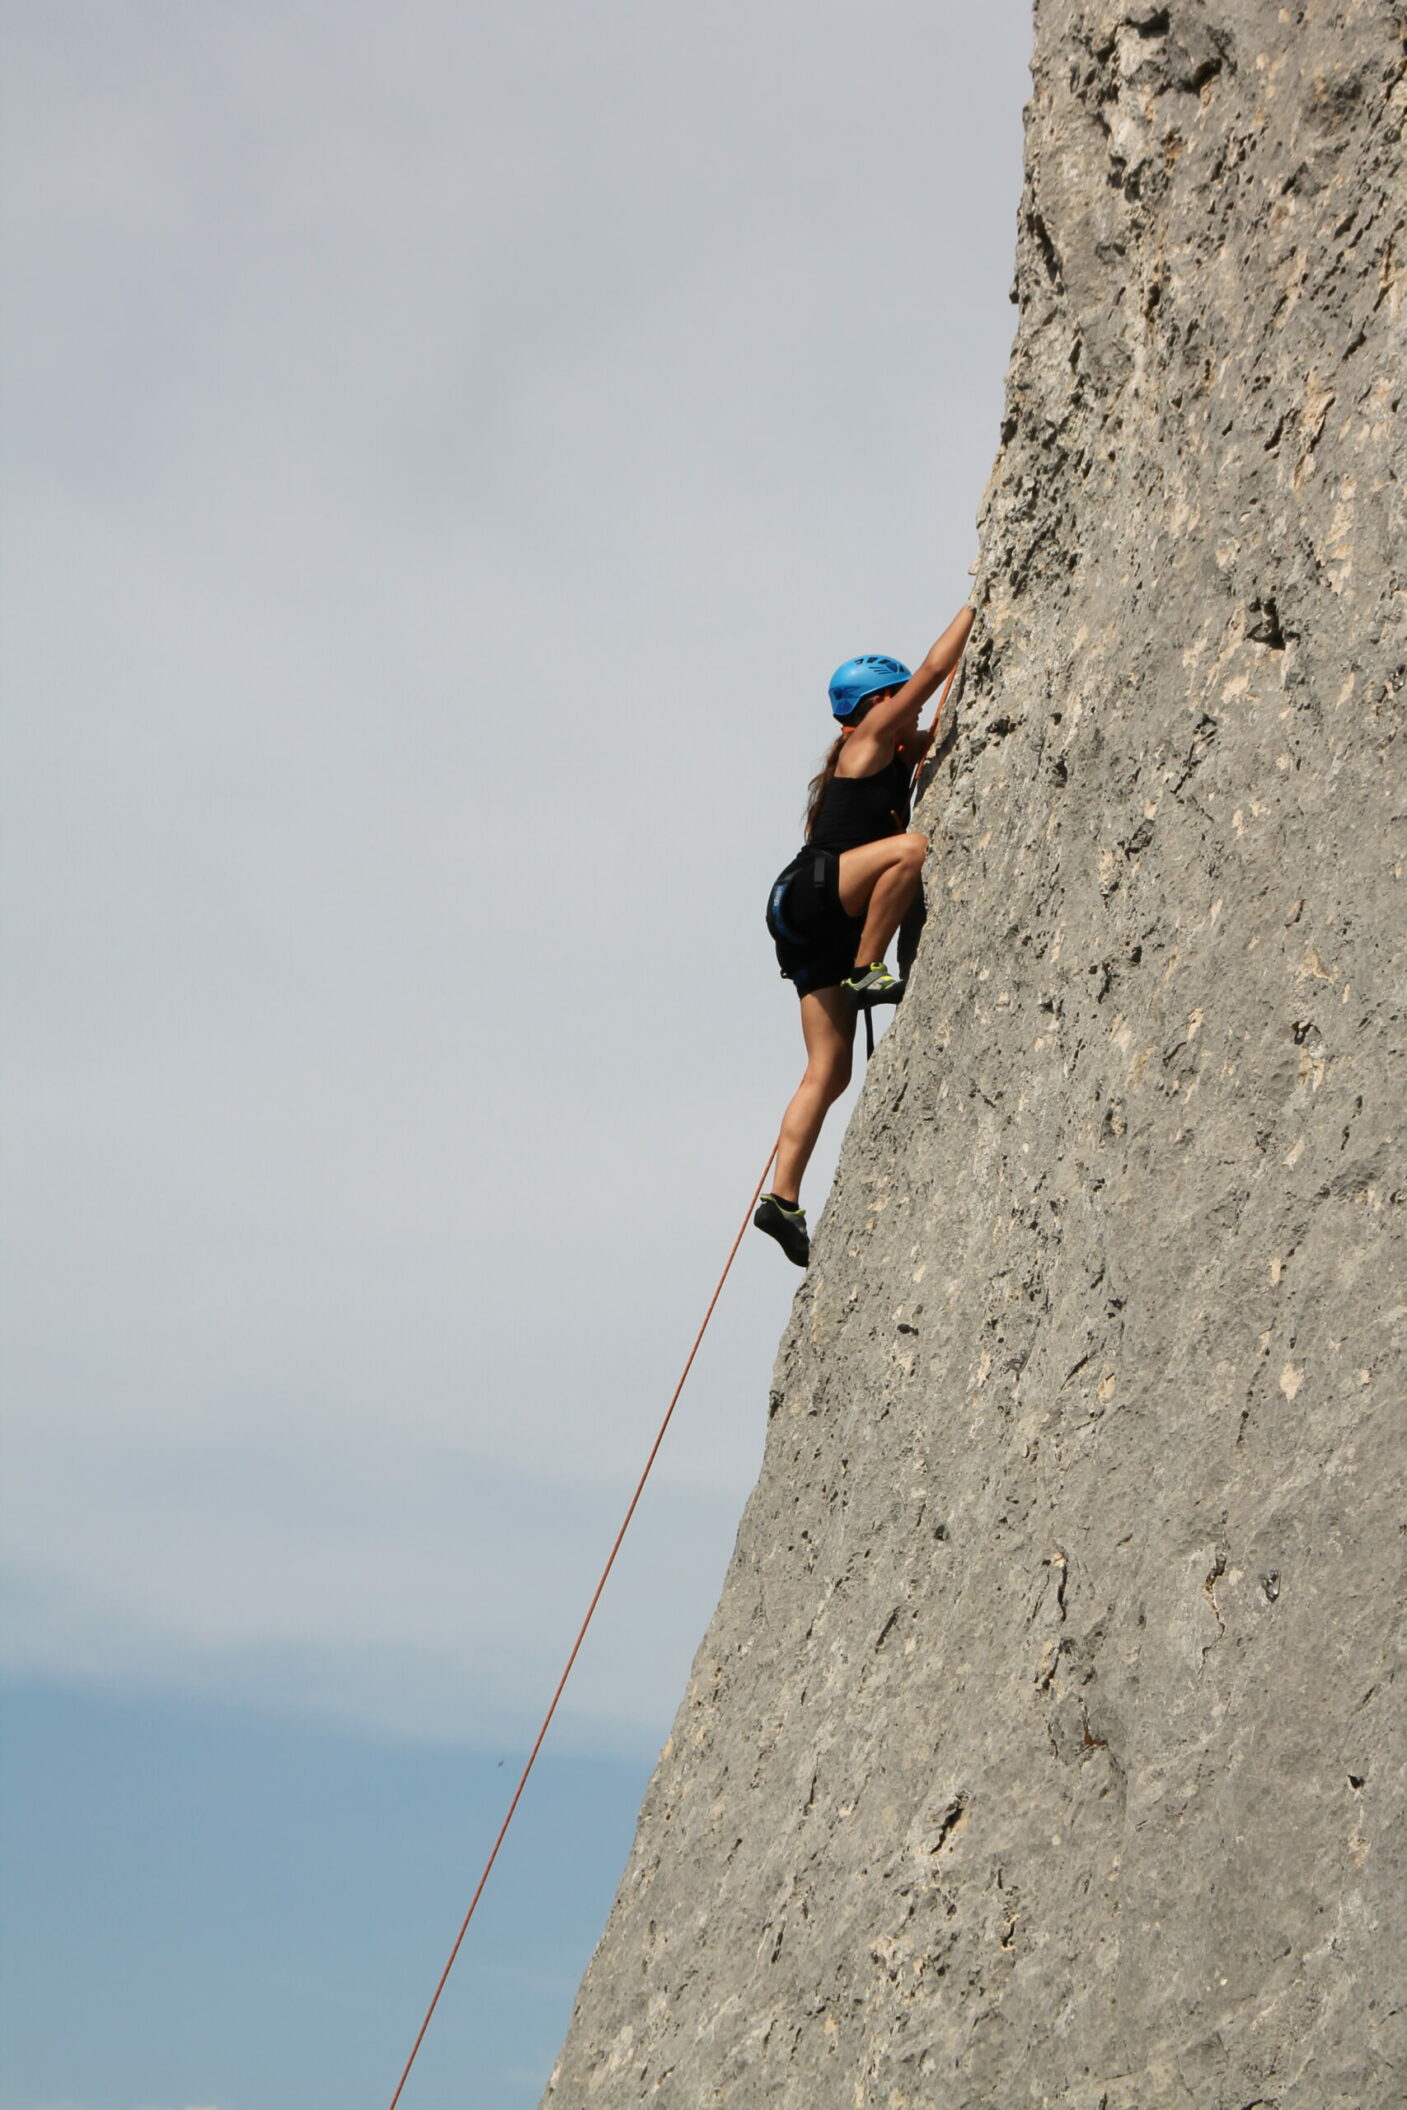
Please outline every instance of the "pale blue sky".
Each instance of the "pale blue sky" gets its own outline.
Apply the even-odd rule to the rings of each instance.
[[[921,653],[961,599],[999,425],[1030,24],[1024,5],[927,0],[484,6],[280,0],[5,0],[3,123],[7,1057],[6,1641],[19,1925],[44,1925],[0,2110],[308,2110],[326,1952],[369,2029],[386,1952],[341,1903],[298,1936],[313,2004],[260,2013],[259,1802],[200,1795],[225,1724],[279,1808],[301,1810],[308,1852],[351,1864],[379,1794],[394,1834],[412,1797],[435,1823],[490,1822],[497,1764],[529,1738],[801,1061],[794,1006],[760,926],[767,881],[795,848],[803,787],[829,734],[825,679],[854,651]],[[771,1361],[796,1278],[772,1246],[750,1238],[558,1726],[542,1825],[579,1796],[611,1850],[561,1872],[563,1922],[579,1929],[516,2081],[508,2047],[472,2099],[493,2110],[532,2103],[713,1598],[760,1454]],[[163,2065],[156,1933],[174,1857],[246,1874],[207,2001],[209,2067]],[[123,1931],[106,1951],[54,1906],[43,1852],[67,1853],[56,1751],[80,1736],[91,1911]],[[430,1950],[445,1946],[472,1887],[476,1843],[413,1878]],[[171,1835],[134,1798],[102,1765],[146,1741],[153,1779],[193,1783]],[[386,2096],[417,2018],[392,2001],[381,2064],[359,2054],[327,2102]],[[505,1871],[478,1965],[467,1948],[453,1994],[543,1922],[514,1915]],[[310,1751],[366,1789],[354,1826],[294,1785]],[[138,1988],[111,2054],[93,2036],[121,1969]],[[358,1896],[373,1930],[395,1878],[376,1843]],[[816,1213],[844,1122],[836,1118],[807,1192]]]

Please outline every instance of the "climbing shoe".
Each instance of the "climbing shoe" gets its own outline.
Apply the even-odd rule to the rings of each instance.
[[[809,1260],[809,1238],[806,1225],[805,1211],[796,1205],[783,1202],[774,1195],[766,1194],[762,1199],[753,1217],[754,1226],[776,1239],[787,1257],[800,1267],[807,1267]]]
[[[865,968],[857,968],[853,975],[841,983],[842,990],[858,1005],[863,1006],[899,1002],[904,990],[903,982],[893,977],[882,961]]]

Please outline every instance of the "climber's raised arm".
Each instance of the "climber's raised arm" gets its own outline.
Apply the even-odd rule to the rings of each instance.
[[[893,695],[876,703],[867,714],[863,730],[873,739],[893,739],[897,747],[916,760],[922,750],[917,744],[919,712],[960,660],[975,616],[970,606],[964,606],[929,650],[919,667]]]

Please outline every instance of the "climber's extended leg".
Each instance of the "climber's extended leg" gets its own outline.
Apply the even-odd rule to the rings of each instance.
[[[842,852],[837,863],[841,904],[847,915],[865,918],[857,950],[856,966],[859,973],[881,961],[919,887],[923,861],[928,847],[926,835],[911,831]]]
[[[833,986],[802,996],[800,1008],[808,1061],[803,1078],[786,1111],[781,1130],[773,1195],[781,1202],[796,1207],[800,1183],[829,1107],[845,1090],[850,1080],[856,1012],[837,986]]]

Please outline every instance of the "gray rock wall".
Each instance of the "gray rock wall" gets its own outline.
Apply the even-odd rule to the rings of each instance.
[[[928,915],[909,994],[872,1066],[775,1373],[766,1462],[546,2102],[553,2106],[938,2110],[1384,2110],[1407,2099],[1401,1584],[1402,1155],[1403,685],[1401,16],[1380,0],[1139,6],[1040,0],[1017,265],[1020,312],[1003,447],[985,505],[979,607],[954,744],[926,793]]]

